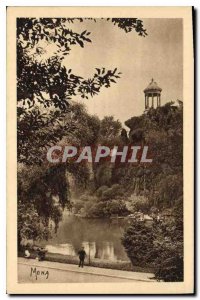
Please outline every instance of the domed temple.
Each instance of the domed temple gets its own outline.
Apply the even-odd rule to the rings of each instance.
[[[148,86],[144,89],[145,99],[145,110],[148,110],[150,107],[155,108],[161,106],[161,92],[162,90],[157,84],[154,80],[153,77],[152,79]],[[154,101],[155,99],[155,103]],[[151,104],[150,102],[151,100]]]

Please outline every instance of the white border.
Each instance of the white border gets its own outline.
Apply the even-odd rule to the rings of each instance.
[[[1,299],[4,299],[6,296],[6,259],[5,261],[6,253],[6,248],[5,244],[6,236],[5,226],[6,222],[6,154],[5,142],[6,138],[6,48],[6,6],[43,6],[47,5],[49,6],[53,6],[53,2],[42,0],[28,0],[30,1],[22,0],[20,1],[14,0],[6,1],[0,1],[0,35],[1,39],[0,48],[0,55],[1,77],[0,83],[1,97],[0,118],[1,122],[0,131],[1,142],[0,157],[2,158],[1,163],[0,182],[2,183],[1,188],[1,193],[0,210],[1,214],[0,221],[0,237],[4,244],[1,244],[0,261],[0,291]],[[120,6],[127,6],[131,5],[138,6],[162,6],[179,6],[177,5],[186,6],[190,6],[194,5],[198,10],[200,7],[200,1],[183,0],[179,1],[173,0],[164,0],[160,1],[156,0],[148,1],[150,0],[142,0],[134,1],[130,2],[130,0],[101,0],[91,1],[85,0],[84,3],[80,0],[57,0],[56,3],[57,6]],[[197,34],[197,49],[199,42],[199,31]],[[200,107],[198,104],[198,115],[200,115]],[[198,87],[199,80],[197,76],[196,84]],[[145,296],[141,297],[135,297],[139,299],[147,297]],[[198,90],[196,96],[196,102],[198,98]],[[197,120],[198,129],[200,121]],[[200,181],[197,181],[197,187],[200,183]],[[170,297],[174,299],[178,297]],[[200,167],[199,162],[197,167]],[[198,209],[198,216],[200,212]],[[26,296],[25,299],[30,297]],[[197,223],[199,223],[197,217]],[[200,269],[198,264],[198,270]],[[199,62],[197,67],[198,69]],[[198,201],[198,197],[196,200]]]

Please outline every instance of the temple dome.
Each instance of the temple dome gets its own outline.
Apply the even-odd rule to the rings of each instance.
[[[144,93],[153,92],[161,92],[162,90],[157,84],[154,80],[153,77],[152,79],[148,86],[144,89]]]

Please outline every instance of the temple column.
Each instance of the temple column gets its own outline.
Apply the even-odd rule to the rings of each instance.
[[[151,109],[152,108],[156,108],[161,106],[161,92],[162,90],[157,84],[154,80],[153,77],[152,79],[148,86],[143,90],[145,97],[145,110]]]
[[[154,94],[152,94],[152,106],[154,109]]]

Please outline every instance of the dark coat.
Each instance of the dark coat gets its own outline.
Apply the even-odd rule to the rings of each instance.
[[[86,253],[84,250],[80,250],[78,253],[80,259],[83,260],[85,259]]]

